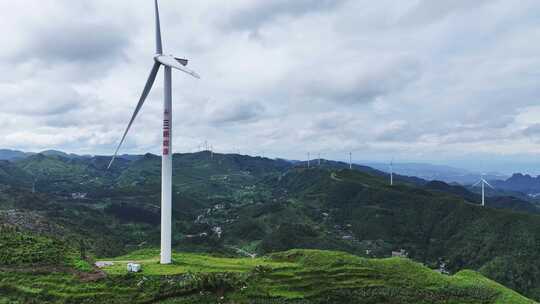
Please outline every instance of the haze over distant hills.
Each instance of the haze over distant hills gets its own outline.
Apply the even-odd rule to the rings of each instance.
[[[481,173],[459,168],[443,165],[435,165],[435,164],[411,162],[412,163],[394,163],[394,173],[406,176],[412,176],[421,178],[427,180],[438,180],[450,183],[457,183],[465,185],[473,183],[477,181]],[[17,150],[0,149],[0,160],[11,160],[24,158],[36,154],[35,152],[25,152]],[[355,164],[371,167],[384,172],[389,172],[389,164],[382,163],[378,162],[362,161]],[[56,155],[66,157],[91,157],[91,155],[84,155],[70,154],[56,150],[46,150],[39,153],[49,156]],[[488,173],[484,177],[489,180],[504,180],[510,176],[499,173]],[[136,158],[140,156],[136,155],[126,155],[120,156],[124,158]],[[291,160],[291,162],[298,163],[304,163],[300,161]],[[345,168],[348,162],[341,162]],[[318,163],[315,158],[313,164]]]
[[[463,185],[472,184],[477,182],[482,173],[444,165],[438,165],[426,163],[394,163],[393,168],[394,172],[402,175],[413,176],[428,180],[437,180],[449,183],[458,183]],[[390,169],[388,164],[372,162],[365,162],[366,165],[388,173]],[[509,177],[507,175],[499,173],[488,173],[483,176],[488,180],[503,180]]]
[[[4,149],[0,149],[0,160],[17,160],[26,158],[37,154],[41,154],[47,156],[58,156],[68,158],[89,158],[93,155],[82,155],[71,153],[67,153],[62,151],[56,150],[46,150],[38,152],[26,152],[18,150]],[[134,158],[141,157],[138,155],[122,155],[119,157],[128,158]]]
[[[467,186],[476,183],[482,174],[474,171],[445,165],[412,162],[410,163],[393,163],[394,174],[399,175],[403,178],[407,177],[412,178],[417,178],[428,181],[442,181],[450,184],[454,183]],[[516,173],[510,176],[501,173],[492,172],[483,175],[485,179],[491,182],[499,191],[520,197],[536,199],[540,193],[540,178],[526,174]],[[389,164],[378,162],[362,161],[364,162],[355,163],[356,169],[367,172],[378,170],[387,174],[390,172]],[[38,154],[35,152],[26,152],[18,150],[4,149],[0,149],[0,160],[20,160]],[[91,158],[93,155],[79,155],[56,150],[45,150],[38,153],[46,156],[58,156],[68,158]],[[326,167],[344,168],[348,168],[348,162],[325,160],[322,165]],[[124,154],[118,157],[128,160],[135,160],[143,156]],[[284,160],[300,166],[308,164],[304,161],[292,160]],[[314,159],[311,165],[318,165],[318,160]]]
[[[505,180],[499,180],[493,181],[493,185],[499,189],[510,191],[521,192],[526,194],[531,197],[536,198],[540,196],[540,176],[534,177],[530,175],[526,174],[516,173],[509,178]]]

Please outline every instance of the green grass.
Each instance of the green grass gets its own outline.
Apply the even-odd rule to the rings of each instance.
[[[109,277],[93,282],[83,282],[77,275],[61,272],[40,274],[20,272],[0,272],[0,303],[170,303],[183,303],[187,304],[202,303],[316,303],[361,303],[366,304],[403,303],[426,304],[524,304],[535,303],[473,271],[462,271],[452,276],[441,275],[422,265],[403,258],[368,259],[340,252],[315,250],[292,250],[258,258],[228,258],[186,253],[173,253],[174,264],[168,265],[159,265],[157,249],[138,250],[130,254],[107,260],[113,261],[115,265],[104,268]],[[126,262],[138,262],[142,264],[142,273],[128,274],[126,270]]]
[[[87,272],[92,271],[93,267],[86,259],[82,259],[79,253],[65,242],[47,237],[21,231],[11,227],[0,227],[0,266],[11,268],[29,268],[27,269],[47,267],[50,268],[67,267],[72,268],[77,271]]]
[[[479,286],[487,288],[498,291],[499,295],[494,303],[498,304],[513,303],[536,303],[533,301],[526,301],[523,296],[493,281],[488,279],[477,272],[468,270],[457,272],[454,276],[458,281],[463,284]]]
[[[156,276],[179,276],[189,274],[219,274],[226,273],[237,274],[237,288],[226,293],[226,298],[239,303],[255,303],[260,300],[269,299],[278,303],[294,303],[303,301],[309,303],[342,303],[353,300],[357,303],[479,303],[508,304],[535,303],[473,271],[463,271],[453,276],[442,275],[422,265],[404,258],[367,259],[340,252],[313,250],[293,250],[274,254],[261,258],[226,258],[184,253],[173,253],[174,264],[168,265],[159,265],[158,250],[142,250],[110,260],[116,264],[104,270],[111,276],[125,276],[127,262],[137,262],[142,264],[142,272],[133,276],[137,277]],[[166,303],[188,303],[185,297],[172,298]]]
[[[185,253],[173,253],[173,263],[170,265],[163,265],[159,264],[159,251],[152,249],[141,250],[110,260],[114,262],[114,266],[106,267],[105,270],[108,274],[115,275],[126,274],[127,263],[132,262],[140,263],[144,271],[139,275],[178,275],[193,272],[203,272],[207,273],[214,272],[234,272],[239,273],[248,272],[260,265],[274,269],[292,267],[296,266],[294,263],[274,261],[268,258],[229,258],[215,257],[208,255]]]
[[[61,242],[50,238],[34,235],[17,230],[13,228],[0,226],[0,265],[13,266],[43,264],[57,264],[63,262],[65,258],[65,254],[71,250]]]

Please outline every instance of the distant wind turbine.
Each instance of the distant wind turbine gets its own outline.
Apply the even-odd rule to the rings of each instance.
[[[390,185],[393,186],[393,158],[390,163]]]
[[[478,182],[471,186],[473,187],[477,187],[475,186],[481,185],[482,197],[482,205],[484,208],[485,204],[485,184],[494,190],[496,189],[488,183],[482,176]]]
[[[175,57],[171,55],[164,55],[163,51],[161,35],[158,1],[155,0],[155,25],[156,53],[153,57],[154,63],[138,103],[119,144],[109,164],[108,168],[110,168],[117,155],[120,148],[129,130],[142,106],[152,87],[160,67],[164,65],[164,89],[163,132],[162,155],[162,182],[161,205],[161,247],[160,264],[171,264],[171,231],[172,209],[172,140],[172,68],[182,71],[196,78],[200,78],[198,74],[186,68],[188,60]]]
[[[308,152],[307,155],[307,167],[310,168],[310,152]]]
[[[352,152],[349,152],[349,169],[352,169]]]

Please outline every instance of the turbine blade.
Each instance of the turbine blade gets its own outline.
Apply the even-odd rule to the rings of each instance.
[[[186,73],[194,77],[195,78],[200,79],[200,75],[198,74],[194,71],[189,69],[182,66],[170,66],[173,68],[177,69]]]
[[[154,58],[159,62],[164,65],[184,72],[196,78],[200,79],[200,76],[195,72],[185,67],[183,63],[178,61],[178,59],[172,56],[166,55],[161,55],[163,56],[158,56]]]
[[[162,44],[161,31],[160,24],[160,20],[158,4],[158,0],[155,0],[155,18],[156,26],[155,24],[156,30],[156,54],[161,54],[163,53]]]
[[[471,186],[472,187],[470,188],[475,187],[481,183],[483,181],[481,180],[477,182]]]
[[[494,190],[496,189],[491,185],[484,179],[482,179],[484,183]]]
[[[158,62],[155,62],[144,88],[138,103],[131,118],[118,146],[107,168],[108,169],[110,168],[117,155],[119,150],[125,139],[127,134],[137,115],[145,101],[151,89],[157,75],[160,65]]]

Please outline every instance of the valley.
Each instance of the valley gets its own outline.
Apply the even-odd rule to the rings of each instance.
[[[206,151],[192,154],[175,154],[173,185],[173,250],[177,252],[246,259],[265,257],[295,249],[324,250],[346,252],[360,258],[375,259],[392,257],[392,252],[400,252],[431,269],[457,275],[464,269],[474,270],[529,297],[540,299],[540,263],[538,258],[540,233],[540,221],[536,205],[530,202],[508,197],[491,197],[487,199],[495,208],[479,207],[479,196],[461,187],[395,175],[395,186],[389,186],[386,173],[357,165],[350,171],[344,163],[326,161],[319,167],[306,168],[306,164],[233,154],[211,154]],[[110,170],[106,170],[109,158],[35,154],[25,158],[0,163],[0,224],[30,237],[45,238],[69,248],[80,259],[64,267],[82,266],[89,271],[96,260],[155,249],[159,244],[159,214],[160,158],[151,154],[118,159]],[[0,256],[21,257],[21,261],[2,261],[0,265],[36,263],[26,259],[28,247],[19,254],[10,253],[8,246],[1,245]],[[46,265],[60,262],[46,259]]]

